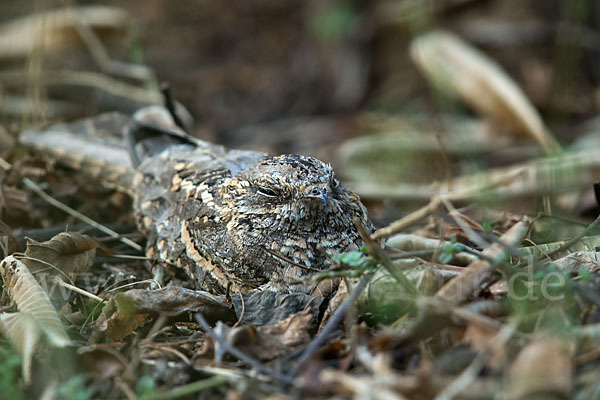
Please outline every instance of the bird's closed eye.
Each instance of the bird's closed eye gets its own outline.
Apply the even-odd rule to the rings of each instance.
[[[276,192],[274,190],[264,187],[258,187],[257,190],[258,193],[264,196],[269,197],[276,197],[278,196]]]

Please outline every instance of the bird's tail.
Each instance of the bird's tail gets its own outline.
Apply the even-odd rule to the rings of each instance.
[[[47,155],[59,163],[76,170],[93,180],[101,182],[105,185],[131,194],[136,167],[146,158],[156,154],[175,144],[187,144],[202,145],[203,141],[191,137],[176,125],[166,108],[159,106],[150,106],[140,110],[131,117],[118,112],[105,113],[95,117],[65,124],[57,124],[41,130],[30,130],[21,133],[19,139],[21,145],[35,152]]]

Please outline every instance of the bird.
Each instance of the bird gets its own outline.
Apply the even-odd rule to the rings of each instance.
[[[268,289],[287,293],[306,292],[309,286],[307,281],[314,273],[328,269],[335,255],[361,249],[362,241],[353,221],[357,220],[370,231],[374,229],[360,198],[340,182],[331,165],[312,157],[295,154],[271,155],[257,151],[232,149],[193,137],[184,130],[167,108],[160,106],[149,106],[138,111],[131,117],[113,113],[74,125],[64,124],[41,135],[31,131],[22,136],[21,142],[35,148],[60,155],[72,164],[93,166],[91,175],[101,176],[134,196],[134,211],[139,228],[147,237],[146,256],[174,265],[186,272],[194,287],[217,295]],[[115,131],[120,125],[126,140],[112,138],[109,145],[103,146],[98,141],[98,131]],[[74,134],[70,139],[52,136],[52,132]],[[58,143],[75,148],[50,149]],[[125,147],[131,160],[123,160]],[[74,151],[80,153],[76,157],[68,155]],[[88,144],[95,141],[95,145],[89,150]]]

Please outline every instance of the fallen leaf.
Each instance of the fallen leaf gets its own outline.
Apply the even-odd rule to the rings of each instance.
[[[448,95],[461,98],[475,109],[519,133],[531,136],[550,154],[558,150],[558,144],[544,124],[540,116],[518,86],[502,69],[495,61],[457,36],[445,31],[433,31],[415,39],[411,45],[410,52],[412,58],[430,81]]]
[[[91,349],[85,349],[77,353],[88,371],[96,380],[100,381],[112,378],[124,370],[127,364],[127,360],[117,351],[107,348],[102,348],[98,346]]]
[[[219,322],[215,331],[219,334],[233,347],[251,357],[261,361],[269,361],[289,354],[310,341],[311,322],[314,317],[313,311],[309,308],[292,315],[274,325],[268,325],[256,327],[251,325],[238,326],[233,328]],[[222,359],[224,350],[212,337],[206,336],[202,347],[196,354],[197,358],[211,358]]]
[[[130,334],[149,318],[161,314],[173,317],[181,314],[201,312],[209,321],[218,319],[232,322],[236,320],[234,313],[218,298],[206,292],[172,286],[166,288],[155,290],[133,289],[126,292],[115,294],[108,302],[97,321],[97,329],[101,332],[105,332],[110,339],[117,341]]]
[[[63,232],[44,242],[38,242],[31,238],[27,238],[27,246],[25,254],[28,258],[23,260],[28,266],[32,272],[49,269],[47,264],[51,264],[61,271],[71,276],[78,273],[86,271],[92,264],[99,243],[91,237],[74,232]],[[54,271],[49,271],[50,274],[57,273]],[[41,260],[41,263],[35,260]]]
[[[63,347],[71,344],[70,340],[59,318],[46,293],[30,272],[25,264],[12,256],[8,256],[0,264],[0,274],[4,282],[4,286],[8,294],[16,305],[18,312],[0,314],[0,327],[9,340],[15,345],[24,358],[23,369],[24,379],[29,382],[31,375],[30,368],[34,350],[42,335],[48,343],[56,347]]]

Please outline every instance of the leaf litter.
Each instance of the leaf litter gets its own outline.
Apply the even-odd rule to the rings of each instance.
[[[77,171],[27,152],[7,138],[0,171],[0,208],[3,287],[0,322],[6,342],[0,352],[3,361],[16,351],[22,358],[20,376],[10,379],[11,388],[27,390],[30,395],[60,396],[72,390],[89,398],[188,398],[204,397],[257,398],[289,396],[392,399],[595,398],[599,376],[598,278],[600,231],[590,217],[598,213],[593,184],[599,173],[594,124],[571,147],[551,122],[545,122],[548,105],[537,99],[535,107],[526,95],[537,92],[519,84],[494,58],[495,52],[477,49],[468,33],[482,26],[472,24],[453,33],[437,29],[415,37],[402,56],[411,57],[422,77],[412,79],[431,85],[433,96],[447,96],[456,107],[417,114],[357,111],[352,120],[326,119],[328,130],[340,125],[359,126],[360,137],[346,137],[336,153],[345,182],[362,196],[379,228],[374,234],[364,233],[365,251],[339,255],[332,270],[314,275],[312,296],[273,296],[266,300],[240,295],[218,297],[189,288],[189,283],[172,268],[144,258],[140,251],[144,239],[133,229],[130,205],[121,195],[104,188],[100,197],[84,187]],[[140,74],[136,66],[108,62],[100,40],[104,27],[118,36],[129,20],[118,8],[80,8],[75,7],[14,21],[0,28],[0,45],[11,59],[30,55],[45,28],[48,57],[84,46],[102,72],[44,71],[47,86],[75,85],[86,91],[103,91],[118,109],[124,97],[135,105],[122,108],[129,111],[161,98],[153,88],[152,75]],[[341,23],[321,49],[351,49],[357,38],[345,42],[344,35],[357,34],[352,9],[323,9],[318,20]],[[85,112],[50,89],[40,104],[69,117]],[[407,18],[391,18],[393,6],[377,4],[370,15],[378,20],[370,29],[392,29]],[[0,78],[11,91],[5,104],[19,104],[22,73],[2,70]],[[305,304],[304,310],[282,319],[279,312],[289,304]],[[297,120],[278,123],[281,133],[278,143],[285,142],[286,126],[298,126]],[[454,6],[440,4],[428,11],[438,18]],[[539,67],[525,72],[543,87]],[[344,51],[326,52],[335,66]],[[358,56],[344,65],[364,68]],[[83,25],[73,19],[74,12],[87,17]],[[331,81],[329,87],[343,88],[342,81]],[[457,107],[470,107],[468,115],[456,111]],[[269,130],[260,124],[251,127],[256,132]],[[39,24],[49,15],[53,24]],[[387,82],[403,81],[394,75]]]

